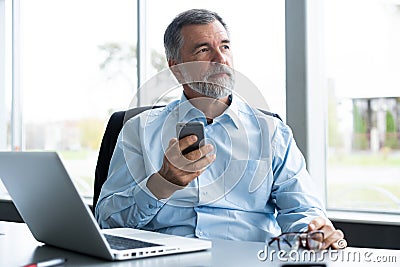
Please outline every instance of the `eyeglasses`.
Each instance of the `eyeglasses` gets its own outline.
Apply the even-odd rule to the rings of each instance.
[[[305,232],[293,232],[283,233],[280,235],[271,239],[268,244],[269,246],[276,241],[278,244],[278,250],[288,251],[297,250],[300,248],[311,250],[321,250],[324,238],[324,234],[322,230],[315,230],[317,231]]]

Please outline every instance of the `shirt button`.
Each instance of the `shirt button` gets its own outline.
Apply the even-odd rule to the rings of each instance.
[[[154,207],[151,203],[150,205],[149,203],[148,208],[153,209]]]

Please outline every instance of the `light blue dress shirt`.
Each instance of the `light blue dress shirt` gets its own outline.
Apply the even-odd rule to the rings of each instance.
[[[181,99],[171,103],[164,108],[155,109],[143,112],[126,122],[119,136],[109,169],[108,178],[102,188],[99,200],[95,210],[96,219],[102,228],[129,227],[185,236],[253,241],[266,241],[282,232],[305,230],[309,221],[318,216],[326,216],[323,206],[317,196],[314,185],[306,169],[305,161],[294,140],[290,128],[279,120],[250,107],[237,97],[233,97],[231,105],[223,114],[214,119],[212,124],[207,124],[205,114],[193,106],[183,95]],[[214,144],[216,160],[197,178],[184,189],[176,191],[170,198],[158,200],[146,186],[147,179],[161,168],[165,151],[171,138],[176,137],[176,122],[199,121],[204,122],[206,142]]]

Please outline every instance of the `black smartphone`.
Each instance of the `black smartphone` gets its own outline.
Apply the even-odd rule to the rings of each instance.
[[[184,155],[193,151],[197,149],[199,149],[200,145],[205,145],[203,144],[204,136],[204,126],[202,122],[195,121],[193,122],[178,122],[176,126],[176,130],[177,134],[179,140],[187,136],[192,135],[196,135],[197,137],[197,142],[182,151],[183,156]]]

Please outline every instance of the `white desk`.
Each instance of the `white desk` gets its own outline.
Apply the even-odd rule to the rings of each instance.
[[[210,266],[229,267],[266,266],[270,267],[275,266],[281,266],[286,263],[276,258],[272,261],[268,259],[264,261],[260,261],[257,256],[257,252],[264,249],[264,243],[252,242],[243,242],[219,240],[214,240],[212,249],[207,251],[156,257],[146,259],[117,262],[111,262],[48,246],[36,241],[33,237],[25,224],[20,223],[0,222],[0,266],[12,267],[15,266],[21,266],[30,263],[60,257],[69,259],[64,266],[131,266],[154,267],[161,266],[166,267],[171,266],[175,267],[180,266]],[[351,254],[358,253],[362,256],[360,262],[338,260],[329,262],[328,254],[325,258],[328,260],[327,266],[400,266],[400,251],[394,250],[363,249],[355,248],[348,248],[344,251]],[[372,262],[375,260],[387,260],[393,261],[390,263],[382,263]]]

